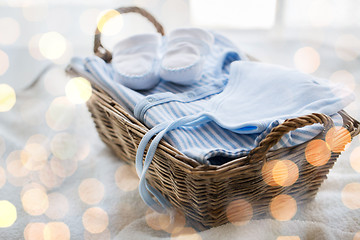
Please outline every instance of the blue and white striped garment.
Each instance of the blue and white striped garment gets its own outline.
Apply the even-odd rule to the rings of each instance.
[[[111,64],[107,64],[101,59],[95,56],[88,57],[84,60],[77,58],[73,59],[71,65],[78,73],[101,87],[138,119],[144,123],[147,127],[151,128],[165,122],[169,123],[182,117],[195,115],[203,110],[205,102],[222,92],[227,83],[229,78],[230,64],[235,61],[246,61],[247,59],[231,42],[221,35],[213,33],[215,41],[210,54],[205,59],[203,75],[200,81],[192,85],[184,86],[162,81],[153,89],[145,91],[134,91],[113,81],[114,71]],[[221,164],[225,161],[245,155],[259,144],[272,129],[282,122],[274,122],[261,133],[247,134],[239,134],[221,127],[212,120],[196,126],[183,126],[166,133],[164,139],[184,154],[204,164]],[[274,146],[272,150],[298,145],[311,139],[324,129],[321,125],[317,124],[296,130],[284,136],[279,143]],[[331,116],[336,125],[342,125],[342,118],[338,113]]]

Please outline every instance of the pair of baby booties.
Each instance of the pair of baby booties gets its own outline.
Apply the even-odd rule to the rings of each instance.
[[[132,36],[121,41],[114,46],[112,64],[115,71],[114,80],[119,83],[134,90],[146,90],[151,89],[159,83],[160,79],[182,85],[190,85],[201,78],[204,56],[210,52],[210,48],[214,41],[214,36],[205,30],[198,28],[182,28],[172,31],[167,37],[163,37],[159,34],[141,34]]]

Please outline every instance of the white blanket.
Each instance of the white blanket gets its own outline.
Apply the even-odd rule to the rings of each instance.
[[[54,98],[65,96],[64,87],[67,80],[59,68],[52,68],[31,87],[27,90],[17,91],[16,105],[8,112],[0,113],[0,167],[6,171],[6,182],[0,189],[0,200],[7,200],[16,207],[17,219],[12,226],[0,229],[0,239],[8,240],[19,239],[69,239],[69,233],[72,239],[142,239],[171,239],[171,235],[165,231],[152,229],[146,220],[154,218],[156,213],[147,214],[148,209],[138,194],[136,174],[114,155],[108,147],[100,140],[86,106],[82,104],[62,109],[60,114],[55,110],[51,114],[47,112]],[[240,227],[229,224],[207,230],[191,236],[183,236],[183,239],[201,239],[205,240],[220,239],[267,239],[336,240],[353,240],[355,235],[360,229],[360,209],[349,209],[342,201],[341,193],[347,184],[360,182],[360,174],[350,167],[350,154],[360,144],[357,137],[347,151],[340,157],[314,200],[305,206],[299,207],[293,220],[282,222],[272,219],[257,220]],[[77,161],[53,160],[50,154],[46,162],[38,163],[43,167],[38,171],[20,172],[15,165],[11,168],[11,162],[15,160],[14,151],[24,149],[29,138],[36,134],[42,134],[51,141],[42,143],[48,152],[64,159],[63,153],[70,154],[72,150],[77,151]],[[360,207],[360,189],[352,193],[353,205]],[[42,184],[43,189],[35,184],[29,188],[30,183]],[[295,236],[292,238],[283,238],[279,236]],[[21,173],[26,176],[14,178]],[[47,193],[47,200],[41,193]],[[29,193],[28,189],[36,190]],[[64,168],[61,172],[59,166]],[[5,149],[3,155],[1,149]],[[31,141],[35,141],[33,136]],[[0,181],[2,176],[0,171]]]

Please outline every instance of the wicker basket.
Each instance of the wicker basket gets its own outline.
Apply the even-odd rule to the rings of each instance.
[[[287,120],[276,128],[247,156],[232,160],[220,166],[202,165],[196,161],[187,157],[163,140],[160,142],[150,167],[147,177],[147,181],[164,195],[175,208],[183,211],[189,220],[199,228],[206,228],[218,226],[233,220],[245,221],[248,216],[243,212],[249,213],[251,218],[261,218],[271,216],[269,207],[273,198],[282,194],[290,195],[298,205],[313,199],[321,184],[343,149],[338,152],[331,152],[329,159],[324,165],[314,166],[306,160],[305,152],[308,142],[294,147],[272,151],[268,150],[276,144],[285,133],[311,124],[318,123],[324,124],[325,130],[315,138],[325,140],[327,130],[331,128],[332,122],[328,116],[314,113],[306,116]],[[93,85],[93,94],[87,105],[92,116],[101,139],[112,149],[119,158],[130,164],[134,164],[137,147],[148,128],[136,119],[99,87]],[[298,169],[298,176],[295,183],[285,186],[270,184],[264,178],[263,171],[265,164],[278,159],[285,159],[295,163]],[[351,139],[359,133],[359,123],[343,111],[339,111],[344,120],[344,128],[348,130],[337,135],[335,141],[343,141],[350,133]],[[143,9],[134,7],[116,9],[121,13],[135,12],[141,14],[154,24],[158,32],[164,35],[164,31],[161,25],[147,12]],[[107,62],[111,62],[111,53],[103,47],[100,41],[101,34],[97,29],[95,37],[94,51],[96,55],[102,58]],[[241,199],[235,207],[235,211],[229,213],[229,205]],[[244,200],[248,205],[240,204]]]

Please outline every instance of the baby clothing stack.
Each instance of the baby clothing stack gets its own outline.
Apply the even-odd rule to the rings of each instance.
[[[245,55],[227,39],[219,34],[196,28],[184,28],[175,30],[166,37],[155,34],[144,34],[131,37],[120,42],[114,47],[112,63],[105,63],[100,57],[92,56],[84,59],[76,58],[72,59],[71,67],[76,72],[104,90],[138,119],[151,129],[143,138],[138,147],[136,165],[140,180],[139,190],[144,201],[158,211],[171,207],[166,199],[155,189],[146,183],[145,175],[159,142],[162,138],[186,155],[204,164],[222,164],[232,159],[247,155],[274,128],[289,118],[298,117],[313,113],[322,113],[330,116],[335,125],[342,126],[343,122],[338,112],[354,100],[353,93],[340,86],[331,84],[327,81],[289,69],[273,65],[248,61]],[[320,133],[324,128],[317,124],[295,130],[285,135],[272,149],[277,149],[295,146],[310,140]],[[142,160],[147,143],[156,135],[147,153],[144,165]],[[160,205],[151,198],[149,192],[156,197]]]

